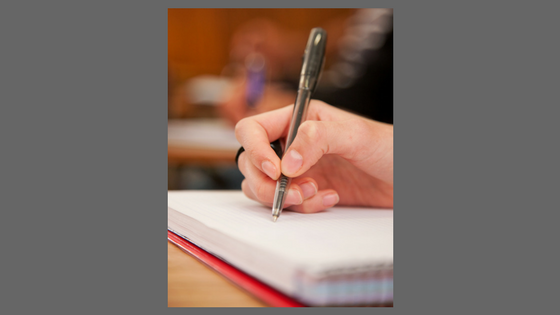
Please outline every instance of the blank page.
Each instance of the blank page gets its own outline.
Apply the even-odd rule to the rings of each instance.
[[[276,222],[272,221],[271,209],[249,199],[240,191],[168,191],[168,207],[201,223],[209,233],[187,237],[196,240],[217,234],[209,232],[219,232],[229,239],[246,244],[262,252],[289,262],[302,270],[319,272],[329,268],[349,268],[358,267],[365,264],[384,263],[393,264],[393,210],[351,207],[335,207],[319,213],[305,214],[284,210]]]

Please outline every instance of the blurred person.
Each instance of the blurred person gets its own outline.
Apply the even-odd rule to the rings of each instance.
[[[335,62],[323,74],[316,90],[312,97],[346,110],[382,122],[393,124],[393,26],[392,9],[359,9],[347,20],[335,19],[324,26],[328,33],[327,50],[327,60],[336,53]],[[237,67],[234,82],[234,87],[228,97],[219,104],[219,112],[233,124],[237,123],[242,118],[261,113],[293,103],[295,99],[303,50],[309,33],[298,33],[281,30],[277,25],[270,21],[259,19],[248,23],[236,31],[232,39],[231,59],[233,64],[244,64],[253,53],[261,53],[265,61],[266,75],[270,83],[266,84],[259,101],[252,107],[247,102],[251,90],[248,82],[247,67]]]
[[[236,137],[245,150],[238,157],[238,168],[245,177],[241,186],[246,196],[268,206],[272,205],[277,180],[281,174],[293,178],[285,202],[285,208],[304,213],[318,212],[338,204],[348,206],[393,207],[393,126],[344,111],[317,100],[312,100],[309,106],[307,120],[299,127],[297,136],[281,160],[270,146],[270,142],[280,139],[284,139],[287,135],[293,110],[293,105],[242,119],[236,125]]]

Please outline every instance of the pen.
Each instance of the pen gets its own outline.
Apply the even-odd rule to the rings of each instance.
[[[305,50],[297,95],[295,100],[293,112],[285,147],[284,153],[286,152],[296,136],[299,127],[306,118],[307,110],[311,95],[315,89],[323,66],[327,35],[326,31],[321,28],[312,28]],[[282,211],[286,196],[292,179],[281,173],[276,186],[272,210],[273,220],[275,223]]]
[[[249,108],[254,108],[262,96],[264,91],[266,71],[265,66],[265,58],[261,53],[257,52],[253,52],[247,56],[245,63],[247,74],[247,79],[246,98],[247,104]]]

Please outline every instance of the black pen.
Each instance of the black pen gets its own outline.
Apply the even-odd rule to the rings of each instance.
[[[296,136],[299,127],[306,118],[308,105],[312,94],[316,87],[324,62],[325,51],[327,36],[326,31],[321,28],[313,28],[310,33],[304,55],[297,96],[295,101],[284,153],[286,152]],[[273,220],[275,222],[282,211],[286,196],[292,179],[282,174],[281,174],[276,187],[272,210]]]

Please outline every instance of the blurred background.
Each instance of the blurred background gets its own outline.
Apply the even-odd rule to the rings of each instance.
[[[323,27],[328,33],[325,67],[314,98],[370,118],[392,124],[393,100],[392,53],[393,9],[168,9],[168,189],[240,189],[243,177],[235,165],[234,159],[239,145],[233,131],[235,123],[244,117],[293,104],[295,98],[303,54],[310,30],[314,27]]]

